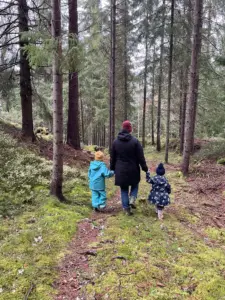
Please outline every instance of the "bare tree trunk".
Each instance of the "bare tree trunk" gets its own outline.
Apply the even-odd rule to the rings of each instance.
[[[151,133],[152,141],[152,145],[155,145],[154,128],[155,124],[153,123],[155,122],[154,115],[154,106],[155,90],[155,59],[156,55],[155,46],[154,44],[153,57],[153,62],[152,79],[152,98],[151,115]]]
[[[187,29],[186,50],[186,59],[185,68],[183,76],[182,95],[183,93],[182,100],[182,107],[180,125],[181,126],[180,131],[180,154],[183,154],[184,144],[185,127],[186,111],[186,107],[188,91],[188,85],[189,73],[190,61],[189,56],[191,59],[189,48],[192,43],[191,38],[192,15],[192,0],[186,0],[184,8],[187,6],[188,8],[187,15],[188,25]]]
[[[180,76],[180,96],[179,113],[179,133],[180,145],[179,149],[180,147],[180,153],[183,153],[181,152],[182,150],[181,151],[182,144],[182,120],[183,122],[182,118],[183,102],[183,97],[184,89],[183,91],[184,83],[184,73],[182,68],[181,67]]]
[[[182,99],[181,112],[180,129],[180,153],[183,154],[184,140],[185,123],[186,113],[186,104],[187,100],[188,84],[188,68],[189,70],[188,66],[185,71],[184,77],[183,80],[183,86]]]
[[[79,114],[79,94],[78,77],[78,73],[71,71],[69,75],[69,92],[68,99],[69,97],[68,111],[68,115],[67,138],[67,143],[71,146],[76,149],[80,149],[80,137]],[[78,40],[78,19],[77,4],[77,0],[68,0],[69,14],[69,46],[71,46],[71,39]]]
[[[80,96],[80,100],[81,112],[81,123],[82,137],[82,141],[85,145],[85,141],[84,126],[84,114],[83,105],[83,101],[82,96]]]
[[[19,30],[19,35],[20,57],[20,93],[22,112],[22,135],[29,138],[33,141],[35,140],[35,136],[33,130],[33,124],[32,101],[32,95],[31,74],[30,67],[28,58],[23,48],[24,46],[28,45],[28,40],[23,39],[21,35],[25,32],[29,32],[28,21],[28,9],[27,0],[18,0],[18,8]]]
[[[171,16],[170,35],[170,41],[169,60],[169,65],[168,84],[168,94],[167,113],[167,121],[166,140],[165,158],[165,162],[168,163],[169,153],[169,146],[170,126],[170,119],[171,99],[171,95],[172,81],[173,61],[173,44],[174,34],[173,30],[174,24],[174,16],[175,0],[171,0]]]
[[[161,107],[162,93],[163,75],[163,65],[164,47],[164,43],[165,25],[165,0],[163,0],[163,5],[162,24],[161,42],[160,59],[160,65],[159,84],[158,105],[157,114],[157,151],[161,152]]]
[[[51,0],[52,8],[52,36],[55,40],[57,44],[57,48],[55,51],[53,61],[53,169],[51,187],[51,194],[57,197],[61,201],[65,200],[62,193],[63,171],[63,105],[62,88],[63,84],[62,79],[61,65],[62,61],[62,52],[61,29],[61,0]]]
[[[124,0],[124,97],[125,95],[124,104],[124,120],[127,120],[128,116],[128,78],[128,62],[127,43],[127,25],[128,19],[127,21],[128,15],[127,0]]]
[[[147,76],[148,58],[148,31],[146,28],[145,43],[145,58],[144,75],[144,87],[143,104],[143,112],[142,129],[142,147],[145,148],[145,134],[146,112],[146,108],[147,90]],[[147,20],[148,18],[148,12],[147,14]]]
[[[110,126],[109,145],[110,150],[113,142],[115,138],[115,77],[116,57],[116,0],[111,0],[111,55],[110,76]]]
[[[192,149],[192,144],[194,135],[195,123],[194,125],[195,118],[195,114],[197,106],[198,87],[199,79],[199,57],[201,53],[202,35],[202,22],[203,4],[203,0],[195,0],[194,17],[194,22],[192,35],[193,37],[192,53],[191,64],[190,80],[189,95],[187,102],[186,118],[185,127],[185,137],[184,146],[183,163],[182,170],[184,175],[187,175],[189,170],[190,157]]]

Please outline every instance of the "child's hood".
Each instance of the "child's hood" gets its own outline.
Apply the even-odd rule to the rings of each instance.
[[[90,169],[95,171],[99,170],[102,166],[103,164],[104,166],[104,162],[100,161],[92,161],[90,164]]]

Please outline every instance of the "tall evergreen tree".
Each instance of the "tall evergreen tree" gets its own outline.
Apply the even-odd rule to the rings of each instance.
[[[53,130],[53,169],[51,185],[51,194],[57,197],[61,201],[65,200],[63,196],[62,190],[63,174],[63,94],[62,96],[63,88],[63,79],[61,66],[62,62],[62,47],[61,24],[61,0],[51,0],[52,8],[52,36],[56,45],[54,53],[53,66]]]
[[[80,138],[79,115],[79,94],[78,77],[78,73],[73,70],[70,70],[69,79],[69,90],[68,99],[69,103],[68,108],[68,115],[67,138],[67,143],[71,146],[76,149],[80,149]],[[74,46],[74,43],[77,43],[78,37],[78,19],[77,4],[77,0],[68,0],[69,16],[69,47]]]
[[[115,137],[115,109],[116,105],[115,100],[115,80],[116,60],[116,0],[111,0],[111,49],[110,70],[110,114],[109,112],[110,118],[110,125],[109,144],[110,150]]]
[[[161,151],[161,118],[162,94],[163,76],[163,68],[164,50],[164,46],[165,28],[165,0],[163,0],[162,13],[162,22],[161,37],[160,56],[159,76],[159,83],[158,100],[157,119],[157,151]]]
[[[175,0],[171,0],[171,15],[170,34],[170,41],[169,60],[169,65],[168,84],[168,94],[167,113],[167,121],[166,140],[165,160],[166,163],[168,163],[169,153],[169,145],[170,129],[171,103],[171,97],[172,81],[173,61],[173,50],[174,46],[173,42],[174,38],[174,16],[175,4]]]
[[[183,163],[182,170],[184,175],[188,175],[189,168],[190,158],[192,150],[192,145],[194,137],[195,123],[196,117],[195,119],[196,111],[198,94],[199,74],[199,58],[201,53],[202,37],[202,24],[203,4],[203,0],[195,0],[194,15],[194,20],[192,36],[193,39],[191,65],[190,80],[189,95],[187,103],[186,117],[185,128],[185,139],[184,144]]]
[[[19,31],[19,35],[20,57],[20,92],[22,112],[22,135],[29,138],[33,141],[35,140],[33,129],[33,123],[32,100],[32,95],[31,76],[31,72],[28,58],[27,54],[24,50],[24,46],[28,45],[28,40],[22,37],[22,34],[29,31],[28,20],[28,9],[27,0],[18,0],[18,9]]]

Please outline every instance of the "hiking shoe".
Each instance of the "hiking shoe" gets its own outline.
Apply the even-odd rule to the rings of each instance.
[[[131,195],[129,201],[130,205],[134,205],[136,200],[136,197],[132,196]]]
[[[131,216],[133,215],[133,213],[130,208],[128,208],[124,209],[124,210],[126,214],[126,215]]]
[[[130,206],[132,209],[136,209],[136,208],[135,204],[130,204]]]

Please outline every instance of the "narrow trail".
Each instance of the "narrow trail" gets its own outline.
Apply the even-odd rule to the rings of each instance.
[[[101,236],[101,232],[104,228],[106,222],[108,217],[116,216],[121,210],[121,203],[118,191],[112,199],[108,200],[108,206],[104,212],[98,213],[93,211],[89,218],[83,220],[79,223],[76,235],[70,244],[68,248],[68,256],[67,254],[59,267],[59,278],[54,287],[58,290],[58,294],[56,295],[55,300],[76,300],[86,299],[80,291],[84,285],[92,282],[91,272],[89,272],[89,256],[96,256],[96,247],[92,246],[91,244],[98,241],[99,236]]]

